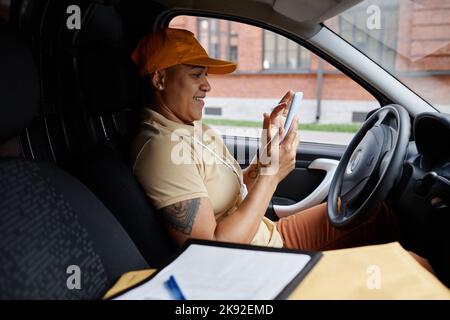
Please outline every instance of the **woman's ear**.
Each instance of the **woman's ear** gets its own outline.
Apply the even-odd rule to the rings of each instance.
[[[161,91],[164,90],[165,86],[164,88],[165,75],[166,76],[165,70],[157,70],[152,74],[151,79],[152,84],[156,89]]]

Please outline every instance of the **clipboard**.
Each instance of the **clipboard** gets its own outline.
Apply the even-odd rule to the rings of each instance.
[[[190,287],[191,291],[185,292],[188,300],[224,300],[228,299],[237,300],[261,300],[270,299],[281,300],[286,299],[289,295],[300,283],[322,257],[322,252],[285,249],[215,241],[193,239],[189,239],[171,260],[161,269],[136,284],[113,295],[108,299],[170,299],[164,297],[160,283],[163,278],[174,272],[187,272],[183,277],[193,279],[188,287],[182,281],[181,286],[183,290]],[[259,263],[264,260],[271,263],[264,263],[263,267],[256,268],[250,276],[259,275],[273,282],[278,278],[284,278],[272,292],[272,287],[262,289],[268,298],[239,297],[235,298],[214,298],[214,291],[204,297],[192,293],[192,286],[200,285],[202,280],[189,274],[190,270],[195,274],[195,269],[207,266],[211,266],[218,262],[225,268],[247,267],[251,269],[252,265],[244,265],[246,259],[260,259]],[[192,257],[202,252],[207,254],[197,266],[193,262],[184,263]],[[277,258],[285,264],[281,267],[289,271],[279,275],[274,267],[277,263]],[[201,273],[200,277],[206,277],[210,276],[217,281],[224,281],[219,278],[216,279],[214,273],[209,274]],[[285,265],[290,262],[303,261],[297,265]],[[224,255],[222,261],[216,261],[219,254]],[[183,269],[177,270],[180,265],[187,267],[187,271]],[[234,285],[226,287],[226,283],[222,283],[227,289]],[[233,292],[226,292],[226,294],[233,294]],[[241,257],[240,261],[235,257]],[[260,270],[265,268],[264,273]],[[267,277],[268,272],[272,275]],[[261,288],[261,282],[258,287]],[[260,278],[260,282],[264,279]]]

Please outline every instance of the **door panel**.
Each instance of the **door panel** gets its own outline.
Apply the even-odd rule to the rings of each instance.
[[[320,184],[326,175],[326,171],[322,170],[313,170],[308,168],[314,160],[319,159],[339,160],[345,150],[346,146],[337,145],[302,142],[298,145],[296,161],[296,167],[278,186],[272,199],[272,202],[267,211],[266,215],[273,220],[279,220],[273,209],[273,205],[292,205],[308,197]],[[258,147],[260,139],[248,137],[227,136],[223,136],[224,141],[231,153],[237,160],[243,168],[247,167],[254,156]]]

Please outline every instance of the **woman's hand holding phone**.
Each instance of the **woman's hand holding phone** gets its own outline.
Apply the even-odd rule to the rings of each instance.
[[[262,147],[259,153],[262,161],[258,161],[261,167],[266,167],[277,166],[271,170],[265,170],[272,172],[277,179],[277,183],[283,179],[290,172],[295,168],[295,161],[296,151],[299,141],[297,131],[298,118],[296,116],[299,110],[294,110],[289,114],[291,103],[294,96],[294,92],[289,90],[279,103],[273,110],[269,116],[266,112],[264,115],[262,142]],[[283,126],[287,125],[286,120],[290,116],[288,128],[286,130]],[[271,159],[273,154],[278,159]],[[296,130],[288,130],[294,128]]]
[[[299,111],[300,104],[302,100],[303,96],[303,92],[298,92],[288,91],[277,106],[272,110],[271,114],[264,113],[263,130],[263,135],[262,140],[268,142],[272,140],[275,134],[279,132],[280,128],[284,128],[283,133],[279,141],[281,142],[285,137],[288,133],[292,125],[293,120],[297,115]]]

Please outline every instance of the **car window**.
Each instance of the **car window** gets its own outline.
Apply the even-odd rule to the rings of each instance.
[[[450,1],[381,0],[365,0],[335,17],[325,21],[325,25],[381,66],[430,103],[441,112],[450,113]]]
[[[188,29],[194,33],[210,56],[221,59],[232,60],[238,64],[238,69],[233,74],[221,76],[209,75],[208,79],[213,89],[207,94],[203,120],[224,135],[259,137],[264,112],[270,112],[287,90],[302,91],[304,95],[300,110],[299,127],[302,141],[347,145],[361,124],[369,111],[379,107],[378,101],[354,81],[305,48],[281,35],[253,26],[221,19],[187,16],[177,16],[170,23],[171,27]]]

